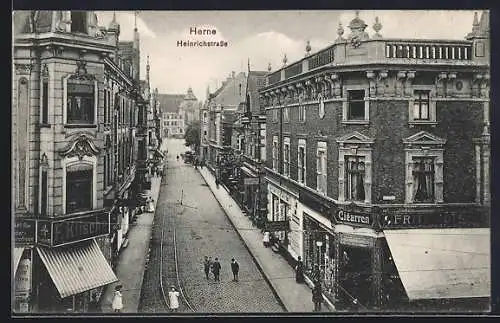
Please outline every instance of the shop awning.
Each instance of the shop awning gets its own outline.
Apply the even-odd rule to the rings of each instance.
[[[158,149],[154,149],[154,153],[158,155],[159,156],[161,157],[159,158],[165,158],[164,154],[159,150]]]
[[[23,247],[14,247],[12,255],[13,255],[13,275],[15,276],[16,271],[25,248]]]
[[[240,168],[242,172],[243,172],[252,177],[257,177],[257,176],[252,170],[245,166],[241,166]]]
[[[109,265],[95,240],[91,240],[74,245],[64,247],[54,248],[37,247],[38,252],[61,297],[64,298],[115,282],[118,280],[112,269]]]
[[[466,229],[426,229],[388,230],[384,231],[391,253],[402,283],[410,300],[427,299],[456,298],[490,297],[490,230],[481,228],[470,228]]]

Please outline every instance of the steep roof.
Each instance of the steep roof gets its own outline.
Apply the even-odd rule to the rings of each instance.
[[[183,94],[158,94],[158,100],[160,103],[160,105],[162,112],[173,113],[177,113],[180,106],[184,99],[185,95]]]
[[[191,87],[189,87],[187,91],[187,93],[184,98],[186,100],[194,100],[196,101],[197,99],[193,92]]]
[[[265,71],[250,71],[248,77],[247,83],[247,87],[246,91],[250,98],[250,112],[258,112],[260,109],[259,99],[259,95],[258,90],[264,87],[266,81],[265,77],[269,73]]]
[[[223,86],[214,93],[214,100],[216,104],[221,106],[227,109],[237,109],[240,104],[245,101],[245,92],[247,80],[245,73],[241,72],[233,77],[229,77],[225,82]]]

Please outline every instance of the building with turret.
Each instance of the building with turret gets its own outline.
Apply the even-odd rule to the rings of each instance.
[[[162,116],[162,137],[172,137],[183,138],[188,125],[199,120],[199,103],[190,86],[185,94],[159,94],[158,97],[159,107],[161,108]]]
[[[373,24],[374,36],[370,37],[366,31],[367,24],[357,15],[348,25],[349,33],[344,37],[344,28],[339,24],[336,42],[313,54],[308,43],[304,59],[289,63],[284,57],[283,66],[266,75],[266,86],[259,90],[261,106],[266,112],[266,146],[267,216],[268,226],[290,259],[303,258],[309,282],[319,281],[328,300],[338,308],[412,310],[429,308],[443,310],[488,309],[490,296],[490,175],[491,171],[490,142],[490,45],[489,12],[474,16],[472,31],[461,40],[403,39],[386,39],[380,33],[383,22],[377,18]]]
[[[136,175],[138,171],[138,161],[148,159],[140,133],[149,105],[138,81],[139,69],[139,35],[136,28],[133,46],[119,42],[120,27],[115,18],[107,28],[99,26],[94,11],[18,11],[13,14],[12,143],[12,202],[14,235],[13,260],[13,310],[19,312],[86,312],[91,292],[100,295],[103,287],[117,280],[112,268],[128,229],[129,219],[133,216]]]

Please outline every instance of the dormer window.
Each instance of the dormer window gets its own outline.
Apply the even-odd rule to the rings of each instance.
[[[87,33],[86,12],[84,11],[72,11],[71,14],[71,32],[76,33]]]

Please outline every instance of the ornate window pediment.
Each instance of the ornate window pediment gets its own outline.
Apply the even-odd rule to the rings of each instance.
[[[355,201],[367,203],[371,203],[372,173],[372,146],[374,139],[356,131],[342,136],[336,140],[339,145],[338,152],[338,178],[339,192],[338,199],[340,202]]]
[[[404,144],[410,147],[413,146],[429,145],[436,146],[441,146],[445,144],[446,140],[430,133],[426,131],[421,131],[407,138],[403,139]]]
[[[91,157],[99,154],[100,149],[95,145],[91,138],[90,138],[84,134],[82,134],[71,144],[67,147],[59,152],[61,156],[68,158],[77,156],[81,161],[85,155]]]
[[[74,73],[74,74],[69,77],[69,80],[94,81],[96,79],[94,75],[90,74],[87,72],[86,63],[85,61],[77,61],[76,63],[77,67]]]
[[[367,136],[359,132],[356,131],[342,136],[336,139],[337,143],[341,144],[340,145],[340,146],[344,146],[346,144],[362,144],[369,145],[374,143],[374,139]]]

